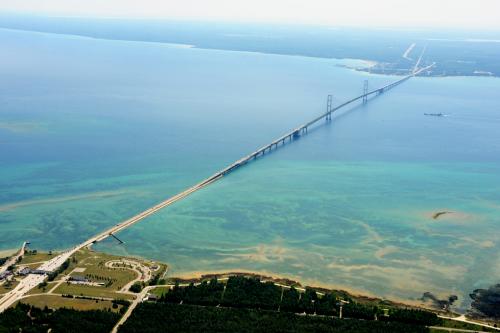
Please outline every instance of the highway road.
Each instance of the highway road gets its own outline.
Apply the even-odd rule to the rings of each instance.
[[[23,278],[15,288],[8,293],[3,296],[0,300],[0,313],[2,312],[19,299],[30,290],[37,286],[45,280],[48,274],[30,274]],[[80,247],[78,246],[71,249],[56,256],[55,257],[39,266],[37,269],[49,272],[53,272],[63,264],[71,255],[77,251]]]
[[[458,317],[451,317],[443,316],[439,315],[438,317],[445,319],[447,319],[461,322],[466,323],[478,325],[482,326],[499,331],[500,331],[500,328],[490,325],[478,322],[473,321],[466,318],[465,315],[462,315]]]
[[[410,54],[415,47],[416,45],[416,43],[412,43],[404,53],[402,57],[410,61],[414,60],[408,56],[410,55]]]
[[[123,316],[122,316],[118,322],[113,328],[111,332],[112,333],[116,333],[118,329],[129,317],[138,304],[142,302],[147,294],[150,290],[161,286],[150,286],[143,288],[143,289],[136,297],[129,306],[127,310]]]
[[[27,244],[27,242],[24,242],[20,250],[14,255],[9,258],[0,268],[0,274],[6,271],[8,267],[16,263],[19,257],[23,256],[25,251],[25,248]]]

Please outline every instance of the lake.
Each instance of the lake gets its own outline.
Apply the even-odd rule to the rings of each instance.
[[[456,77],[452,78],[414,78],[391,91],[336,115],[332,124],[320,124],[303,137],[233,173],[214,184],[118,234],[125,244],[121,245],[110,239],[95,247],[100,250],[161,260],[171,264],[170,275],[189,275],[195,273],[242,270],[261,272],[296,279],[306,284],[333,287],[396,300],[415,301],[426,291],[442,297],[458,295],[458,309],[469,305],[468,292],[497,283],[500,272],[500,102],[498,95],[500,80],[493,78]],[[365,78],[373,88],[389,83],[397,77],[367,74],[340,67],[353,61],[200,49],[185,45],[105,40],[81,37],[0,29],[0,74],[0,251],[19,247],[24,240],[30,240],[34,249],[63,250],[185,189],[300,124],[326,111],[326,95],[334,94],[334,105],[361,94]],[[430,117],[423,113],[444,113],[446,117]],[[448,213],[433,219],[436,212]]]

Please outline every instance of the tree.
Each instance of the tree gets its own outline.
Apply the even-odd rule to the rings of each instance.
[[[142,284],[141,284],[137,282],[133,284],[129,289],[129,291],[136,293],[137,293],[141,292],[142,288]]]
[[[300,295],[298,291],[292,286],[290,289],[286,289],[283,291],[283,295],[281,304],[280,309],[281,311],[290,312],[299,312],[299,301]]]

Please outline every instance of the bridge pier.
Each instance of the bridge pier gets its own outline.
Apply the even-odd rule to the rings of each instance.
[[[331,121],[331,116],[332,104],[332,100],[333,96],[332,95],[328,95],[327,98],[327,111],[325,119],[327,122],[330,121]]]
[[[384,93],[394,87],[409,79],[411,76],[405,78],[382,87],[378,89],[374,89],[373,91],[369,91],[368,80],[364,80],[363,90],[363,94],[344,103],[333,109],[333,95],[327,95],[326,112],[312,121],[297,128],[267,145],[251,155],[245,160],[222,172],[224,175],[229,173],[235,169],[247,163],[253,159],[255,160],[269,152],[269,153],[273,151],[273,149],[277,149],[287,143],[297,139],[301,136],[308,133],[308,127],[320,120],[324,118],[328,122],[332,121],[332,113],[336,110],[356,101],[362,100],[364,105],[366,104],[370,95],[375,94],[379,95]]]
[[[368,80],[366,80],[364,81],[363,92],[363,104],[366,104],[368,100]]]

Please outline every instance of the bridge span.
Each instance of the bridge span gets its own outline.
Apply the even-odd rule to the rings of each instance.
[[[262,156],[281,145],[294,139],[300,137],[303,133],[307,133],[309,127],[323,119],[330,121],[332,113],[353,103],[360,100],[367,101],[368,97],[375,95],[379,95],[401,84],[413,77],[433,67],[434,64],[414,71],[412,73],[382,87],[370,91],[366,91],[361,95],[351,99],[333,108],[329,107],[327,111],[310,121],[295,128],[268,144],[245,156],[200,182],[178,194],[173,196],[162,202],[142,212],[127,220],[120,223],[83,243],[78,247],[81,248],[103,240],[116,233],[123,230],[162,209],[211,184],[226,175],[255,159]]]

